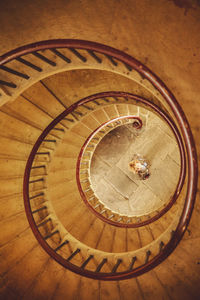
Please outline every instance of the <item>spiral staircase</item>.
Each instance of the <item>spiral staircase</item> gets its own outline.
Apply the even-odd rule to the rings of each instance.
[[[193,209],[197,185],[197,160],[194,142],[189,125],[176,99],[159,78],[138,61],[122,52],[104,45],[77,40],[53,40],[33,44],[19,48],[2,56],[0,62],[1,141],[0,146],[1,182],[1,280],[1,295],[3,299],[96,299],[149,299],[160,292],[164,299],[182,299],[198,299],[199,295],[198,286],[191,288],[190,275],[198,283],[199,275],[199,266],[188,267],[188,275],[184,283],[187,288],[181,291],[181,269],[178,277],[174,275],[172,266],[178,259],[185,266],[190,264],[190,258],[193,252],[198,251],[190,241],[184,246],[178,245],[187,229]],[[130,170],[129,164],[135,154],[147,160],[149,164],[149,178],[143,178]],[[165,287],[166,271],[177,285],[177,289],[172,291]],[[179,251],[176,257],[169,255],[174,251]],[[145,289],[152,291],[145,296]],[[169,270],[162,268],[163,263]]]
[[[157,269],[167,262],[169,270],[178,258],[185,266],[189,260],[193,247],[186,249],[180,246],[175,250],[187,229],[193,209],[197,185],[197,160],[194,142],[189,125],[180,106],[172,94],[157,76],[135,59],[118,50],[100,44],[77,40],[51,40],[28,45],[17,49],[2,56],[0,62],[1,140],[0,147],[1,181],[1,272],[2,282],[1,293],[2,299],[83,299],[146,299],[143,289],[150,288],[149,300],[159,290],[164,299],[172,298],[171,294],[183,295],[189,299],[198,299],[199,294],[198,289],[169,291],[164,285],[165,269]],[[139,173],[131,171],[129,164],[135,154],[149,164],[149,172],[147,177],[141,177]],[[198,279],[198,265],[189,271],[194,278]],[[169,271],[172,280],[179,284],[180,280]],[[178,257],[173,258],[169,256],[174,250],[179,252]],[[189,287],[189,279],[185,279]]]

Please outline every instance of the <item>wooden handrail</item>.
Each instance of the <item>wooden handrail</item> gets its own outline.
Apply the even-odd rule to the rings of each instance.
[[[157,220],[167,212],[172,206],[174,204],[182,189],[185,177],[186,169],[186,160],[185,155],[184,148],[181,137],[177,128],[175,124],[167,114],[163,111],[156,105],[152,103],[148,100],[138,96],[123,92],[106,92],[108,93],[103,93],[104,97],[117,97],[119,98],[123,96],[128,99],[136,100],[139,103],[145,104],[146,106],[150,108],[167,122],[174,134],[179,148],[181,161],[181,169],[179,178],[177,186],[175,191],[168,204],[155,215],[143,221],[131,223],[125,223],[113,221],[110,217],[105,217],[94,208],[89,202],[86,196],[82,187],[79,174],[81,167],[81,160],[83,153],[86,148],[88,144],[94,137],[103,127],[108,125],[115,121],[131,118],[139,121],[138,117],[130,116],[119,117],[110,120],[102,124],[92,132],[83,145],[79,154],[77,162],[77,169],[76,176],[78,188],[83,200],[89,209],[98,217],[102,220],[109,224],[119,227],[134,228],[147,225]],[[94,96],[101,98],[101,93]],[[89,96],[87,97],[88,101],[91,101]],[[84,101],[87,99],[85,97]],[[97,100],[98,98],[94,99]]]
[[[143,265],[135,269],[122,273],[115,273],[111,275],[99,272],[93,272],[79,268],[70,263],[63,259],[52,250],[40,235],[30,210],[29,195],[29,181],[31,165],[35,154],[42,140],[43,140],[51,127],[56,125],[58,120],[54,120],[44,131],[39,138],[33,148],[26,165],[24,180],[24,200],[27,216],[31,227],[36,237],[45,250],[57,261],[64,266],[75,272],[88,277],[105,280],[113,280],[126,279],[140,275],[150,270],[160,263],[173,251],[180,241],[189,223],[194,205],[197,186],[198,171],[197,164],[197,155],[194,141],[190,127],[181,107],[173,95],[165,85],[157,76],[141,63],[127,54],[113,48],[97,43],[79,40],[50,40],[31,44],[11,51],[0,57],[0,65],[4,65],[8,62],[30,53],[46,49],[68,48],[75,49],[80,49],[100,53],[112,58],[113,61],[121,61],[122,63],[135,70],[151,83],[159,92],[163,97],[173,113],[179,126],[183,138],[187,156],[187,164],[188,176],[187,191],[185,199],[185,204],[177,227],[171,239],[167,244],[162,246],[162,249],[158,255],[148,261]],[[68,114],[73,111],[77,106],[77,104],[73,104],[67,111]],[[66,113],[66,111],[59,116],[60,121]],[[79,105],[83,104],[79,101]],[[88,102],[83,99],[82,101]]]
[[[177,190],[177,197],[179,194],[184,180],[185,168],[185,161],[184,150],[180,136],[178,132],[173,126],[173,122],[159,109],[155,105],[151,103],[147,100],[137,96],[130,94],[122,92],[105,92],[88,97],[81,100],[74,104],[63,112],[55,119],[51,123],[44,131],[38,139],[30,156],[28,163],[30,167],[33,161],[35,153],[37,153],[39,147],[46,136],[52,129],[55,126],[65,117],[83,104],[104,97],[110,97],[114,96],[119,97],[129,97],[135,100],[140,101],[156,109],[156,113],[158,109],[160,114],[160,115],[167,120],[169,124],[173,130],[181,147],[180,153],[182,153],[182,166],[183,166],[180,178],[182,178],[182,182]],[[130,269],[126,272],[113,272],[111,277],[108,273],[96,272],[92,272],[82,268],[80,268],[72,264],[68,261],[64,260],[54,251],[48,245],[41,236],[38,230],[37,230],[35,222],[30,211],[29,203],[28,191],[28,187],[25,175],[24,182],[25,204],[28,218],[32,228],[38,240],[43,247],[51,256],[65,267],[73,271],[82,275],[97,279],[108,280],[114,280],[114,278],[123,279],[135,276],[138,274],[146,272],[150,266],[149,265],[149,256],[141,271],[140,270],[141,267],[133,269],[130,274]],[[30,174],[29,168],[27,164],[26,172]],[[173,204],[171,201],[171,205]]]

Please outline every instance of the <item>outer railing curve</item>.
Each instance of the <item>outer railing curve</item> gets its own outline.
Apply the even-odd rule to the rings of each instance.
[[[127,66],[127,68],[136,70],[142,77],[146,79],[155,87],[165,100],[169,106],[179,126],[185,146],[187,157],[187,166],[188,174],[187,179],[188,181],[184,207],[177,227],[169,243],[163,247],[161,252],[151,260],[150,260],[145,264],[125,274],[118,273],[115,277],[109,276],[102,278],[100,274],[97,274],[96,279],[115,280],[120,279],[124,279],[139,275],[151,269],[160,263],[176,248],[188,226],[194,205],[197,186],[197,179],[198,175],[197,164],[197,155],[194,141],[190,127],[186,117],[181,107],[174,96],[162,81],[151,71],[141,63],[132,57],[118,50],[104,45],[92,42],[79,40],[50,40],[36,43],[21,47],[0,57],[0,66],[3,66],[7,63],[24,55],[45,49],[57,49],[61,48],[80,49],[103,54],[113,59],[121,62]],[[27,179],[29,175],[28,171],[31,161],[29,157],[25,171],[24,182],[24,190],[25,206],[27,214],[31,227],[34,225],[30,222],[30,216],[28,212],[29,209],[27,196]],[[32,229],[38,240],[41,244],[43,243],[42,239],[38,235],[33,227]],[[44,245],[45,250],[53,257],[53,253]],[[41,138],[47,134],[48,128],[42,133]],[[89,273],[83,275],[94,278],[94,276],[88,272]],[[58,257],[55,255],[54,259],[58,261]],[[37,142],[33,148],[34,152]],[[77,269],[73,271],[79,273]],[[4,84],[3,80],[0,84]],[[53,125],[54,121],[50,124]]]

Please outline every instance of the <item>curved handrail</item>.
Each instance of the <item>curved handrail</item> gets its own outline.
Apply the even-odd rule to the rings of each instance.
[[[197,187],[198,168],[197,167],[197,155],[194,141],[190,127],[181,107],[174,96],[160,79],[146,67],[138,61],[130,56],[120,51],[110,47],[92,42],[76,40],[52,40],[32,44],[19,48],[0,57],[0,65],[1,65],[23,55],[36,51],[44,49],[61,48],[65,48],[69,47],[94,51],[110,56],[120,61],[134,69],[144,77],[151,82],[153,86],[157,89],[166,101],[171,109],[179,125],[185,144],[188,162],[188,181],[186,199],[182,214],[178,225],[169,243],[163,247],[162,252],[151,260],[145,265],[123,276],[115,277],[115,281],[118,278],[123,279],[139,275],[153,268],[165,259],[176,247],[180,241],[189,223],[194,205],[195,198]],[[26,191],[26,179],[23,186]],[[25,178],[28,174],[26,167]],[[27,161],[27,168],[31,162]],[[25,202],[26,209],[28,209],[27,205]],[[107,280],[112,280],[111,278],[107,278]]]
[[[181,169],[179,178],[177,186],[173,196],[167,205],[156,214],[146,220],[142,220],[141,222],[133,223],[120,223],[112,220],[105,217],[99,213],[92,207],[88,201],[82,188],[79,176],[80,168],[80,163],[83,152],[90,140],[94,137],[96,133],[100,131],[104,126],[109,124],[116,120],[116,121],[126,117],[120,117],[102,124],[92,132],[83,145],[79,154],[77,162],[77,170],[76,175],[77,183],[81,196],[88,208],[98,217],[107,223],[119,227],[134,228],[147,225],[157,220],[167,212],[172,206],[176,200],[182,189],[185,177],[186,169],[186,160],[184,150],[184,148],[181,137],[175,124],[164,111],[162,111],[159,107],[152,103],[148,100],[130,93],[122,92],[111,92],[107,92],[96,94],[79,101],[81,106],[81,103],[87,103],[96,99],[105,97],[123,97],[127,99],[136,100],[137,102],[145,104],[146,106],[150,108],[166,121],[173,133],[176,139],[179,148],[181,161]],[[136,119],[138,117],[131,117]]]
[[[67,109],[51,122],[47,128],[43,132],[36,142],[29,157],[26,168],[25,172],[24,181],[24,198],[26,211],[29,222],[32,229],[35,235],[39,242],[46,251],[57,261],[64,266],[75,272],[88,277],[105,280],[110,280],[123,279],[135,276],[141,267],[137,268],[130,272],[122,272],[116,273],[111,275],[107,273],[97,273],[82,269],[61,258],[46,242],[41,235],[36,225],[35,221],[31,212],[29,197],[29,183],[30,169],[36,153],[42,142],[50,131],[54,127],[65,117],[76,109],[82,105],[100,98],[112,96],[119,97],[129,97],[135,100],[140,101],[153,108],[166,120],[172,129],[179,142],[181,146],[180,150],[182,165],[183,166],[180,178],[182,178],[177,187],[175,194],[177,197],[179,194],[183,183],[185,172],[185,164],[184,151],[180,136],[179,134],[173,126],[175,126],[168,117],[153,104],[147,100],[137,96],[128,93],[122,92],[103,92],[105,93],[96,94],[89,97],[83,99],[77,102]],[[143,273],[147,271],[149,267],[149,261],[143,265],[141,272]],[[174,202],[175,198],[170,201],[168,205],[168,210]],[[167,211],[163,210],[161,214],[163,214]]]

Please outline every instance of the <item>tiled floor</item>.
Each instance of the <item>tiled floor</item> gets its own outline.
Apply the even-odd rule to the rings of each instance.
[[[147,214],[157,209],[169,201],[175,190],[178,180],[180,169],[180,160],[178,147],[175,139],[168,125],[156,115],[150,112],[146,121],[146,125],[140,130],[135,129],[130,125],[123,125],[113,130],[104,137],[97,147],[93,156],[91,166],[91,178],[92,186],[99,200],[107,207],[116,212],[130,216],[138,216]],[[134,154],[140,154],[150,162],[150,177],[145,180],[141,180],[138,175],[130,171],[129,164]]]

